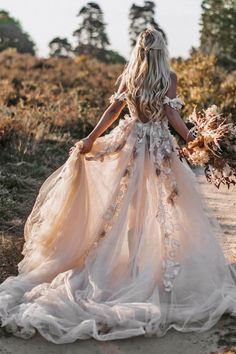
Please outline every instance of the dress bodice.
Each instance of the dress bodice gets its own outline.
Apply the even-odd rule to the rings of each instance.
[[[127,101],[127,103],[131,116],[135,117],[137,120],[144,124],[148,123],[151,121],[159,121],[164,119],[165,115],[163,111],[161,109],[160,114],[159,114],[151,120],[144,122],[139,118],[139,115],[137,109],[134,105]],[[180,99],[178,95],[175,96],[177,97],[171,98],[165,95],[162,104],[167,104],[174,109],[178,110],[178,111],[184,106],[184,102]],[[118,100],[119,101],[125,101],[127,98],[127,93],[128,92],[125,91],[121,92],[116,92],[110,97],[110,101],[111,103]]]

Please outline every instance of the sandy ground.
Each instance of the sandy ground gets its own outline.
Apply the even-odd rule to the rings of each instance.
[[[173,330],[167,333],[167,335],[161,338],[154,337],[150,338],[143,337],[139,337],[109,342],[98,342],[94,340],[77,341],[71,344],[59,345],[48,342],[38,334],[33,338],[29,340],[24,340],[13,337],[7,337],[0,331],[0,354],[31,354],[32,352],[36,354],[52,354],[56,353],[61,354],[134,354],[144,353],[149,354],[217,354],[223,353],[232,354],[236,354],[236,319],[226,315],[210,330],[203,333],[179,333]],[[207,203],[210,207],[214,215],[219,221],[229,241],[228,246],[232,250],[231,261],[236,263],[236,187],[229,189],[223,186],[219,191],[214,186],[207,183],[205,178],[199,171],[196,171],[202,192],[203,192]]]

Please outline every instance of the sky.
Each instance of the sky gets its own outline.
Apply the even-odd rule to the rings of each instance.
[[[36,44],[37,52],[38,56],[44,57],[48,55],[48,43],[55,37],[67,37],[73,45],[75,40],[72,35],[73,31],[78,28],[79,20],[76,16],[82,6],[90,1],[73,0],[0,0],[0,8],[9,11],[11,15],[20,21],[24,30],[28,32]],[[201,13],[201,0],[155,0],[156,6],[156,20],[160,26],[164,29],[167,34],[169,43],[169,49],[171,57],[175,57],[180,56],[187,57],[192,46],[198,46],[199,42],[199,25]],[[144,2],[140,0],[93,0],[100,5],[104,13],[104,19],[107,24],[107,30],[111,44],[111,48],[118,51],[128,59],[130,51],[128,33],[128,14],[130,6],[134,3],[141,6]]]

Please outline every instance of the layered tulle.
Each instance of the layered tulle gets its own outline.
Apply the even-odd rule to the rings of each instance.
[[[3,326],[17,336],[29,339],[37,330],[47,339],[55,343],[65,343],[93,337],[99,340],[108,340],[141,335],[162,335],[172,327],[180,331],[203,331],[213,326],[226,311],[236,316],[236,290],[235,271],[228,263],[223,251],[223,234],[218,224],[208,217],[195,175],[185,161],[180,162],[176,150],[177,144],[168,129],[167,120],[143,123],[133,116],[125,116],[110,133],[97,139],[90,153],[84,155],[76,148],[63,166],[59,167],[43,184],[25,226],[24,259],[18,264],[19,274],[8,278],[0,285],[0,316]]]

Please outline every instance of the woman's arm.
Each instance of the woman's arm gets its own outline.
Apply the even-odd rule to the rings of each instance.
[[[126,101],[116,100],[112,102],[102,115],[100,119],[92,131],[86,138],[82,139],[83,145],[80,151],[82,153],[86,153],[90,151],[95,140],[114,122],[119,116],[126,104]],[[125,80],[121,81],[118,91],[116,92],[120,93],[124,91],[126,87],[124,81]]]
[[[173,128],[177,131],[186,142],[192,141],[194,138],[186,125],[180,115],[178,111],[170,106],[169,104],[164,104],[164,110],[169,122]],[[171,73],[171,84],[166,94],[169,98],[175,98],[177,94],[177,77],[175,73]]]
[[[89,137],[94,141],[114,122],[119,116],[124,107],[125,107],[126,103],[125,101],[120,101],[116,100],[116,101],[110,104],[110,105],[105,111],[101,117],[97,124],[93,130],[88,136]]]

